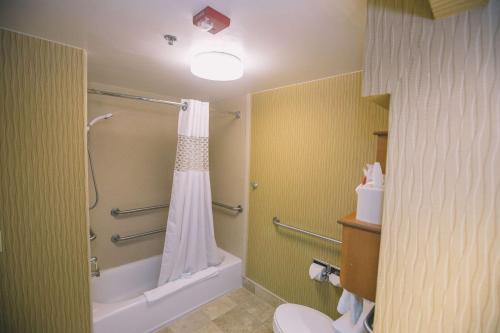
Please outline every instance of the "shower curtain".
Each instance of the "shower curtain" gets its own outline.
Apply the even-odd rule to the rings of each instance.
[[[192,100],[182,100],[188,103],[188,110],[179,112],[178,129],[178,139],[174,175],[173,182],[160,275],[158,281],[158,286],[170,281],[187,276],[211,266],[219,265],[223,258],[217,247],[214,236],[211,191],[209,173],[208,147],[209,119],[209,103]]]

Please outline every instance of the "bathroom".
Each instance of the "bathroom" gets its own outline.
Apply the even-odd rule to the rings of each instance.
[[[152,1],[114,1],[13,0],[0,2],[0,153],[1,159],[0,280],[0,332],[123,332],[127,333],[240,332],[308,333],[415,332],[500,332],[500,0],[394,0]]]

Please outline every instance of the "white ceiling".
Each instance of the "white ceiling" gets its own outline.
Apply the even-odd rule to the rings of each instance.
[[[84,48],[88,53],[88,81],[120,86],[164,95],[195,98],[212,101],[229,97],[362,69],[362,57],[366,11],[366,0],[179,0],[14,0],[8,1],[0,0],[0,26],[52,40]],[[245,73],[242,79],[230,82],[214,82],[196,78],[190,73],[189,60],[193,53],[211,50],[226,51],[239,56],[245,64]],[[215,35],[196,29],[192,24],[192,16],[208,5],[232,18],[230,27]],[[178,43],[170,47],[163,38],[164,33],[178,36]]]

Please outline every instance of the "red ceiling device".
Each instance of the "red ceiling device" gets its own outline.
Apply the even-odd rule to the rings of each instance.
[[[208,6],[202,10],[193,17],[193,24],[199,28],[203,30],[207,31],[213,34],[215,34],[224,29],[230,25],[230,18],[217,11],[209,6]]]

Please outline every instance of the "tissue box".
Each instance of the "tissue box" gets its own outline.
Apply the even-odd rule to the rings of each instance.
[[[356,219],[362,221],[375,224],[380,224],[382,218],[383,196],[383,188],[377,188],[360,185],[356,188],[357,196],[357,204]]]

